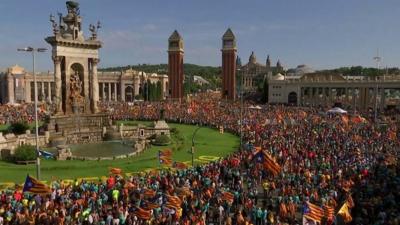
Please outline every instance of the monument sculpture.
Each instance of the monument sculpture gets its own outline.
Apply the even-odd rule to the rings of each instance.
[[[79,3],[72,1],[66,1],[67,15],[58,14],[59,18],[58,23],[53,15],[49,15],[53,30],[53,35],[45,39],[52,47],[52,57],[54,62],[55,86],[56,93],[55,98],[57,115],[66,115],[74,113],[75,100],[82,100],[83,108],[81,113],[98,113],[98,108],[97,103],[99,100],[97,70],[97,65],[99,61],[98,50],[102,47],[102,43],[97,38],[97,32],[101,27],[98,21],[97,26],[90,24],[89,29],[91,36],[85,39],[82,27],[82,18],[80,15]],[[78,97],[72,86],[71,82],[77,81],[75,80],[77,74],[81,84],[82,90]]]
[[[99,60],[98,50],[102,47],[102,43],[98,38],[98,31],[101,27],[100,22],[95,25],[89,24],[90,37],[85,38],[82,26],[82,19],[80,12],[79,3],[74,1],[66,1],[67,14],[58,13],[58,22],[54,16],[50,14],[50,19],[53,35],[45,38],[46,42],[50,44],[52,48],[52,57],[54,64],[55,96],[53,102],[55,105],[55,114],[50,117],[48,129],[52,134],[58,138],[66,138],[66,143],[79,142],[84,138],[84,142],[101,140],[102,130],[110,124],[108,115],[99,113],[98,105],[99,99],[99,93],[97,67]]]

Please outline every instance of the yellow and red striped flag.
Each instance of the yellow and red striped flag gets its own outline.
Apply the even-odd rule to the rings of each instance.
[[[178,196],[167,195],[167,199],[168,198],[166,206],[170,208],[178,209],[181,208],[182,201],[181,200]]]
[[[234,195],[230,192],[227,191],[222,193],[223,194],[222,196],[222,200],[224,200],[232,204],[234,200]]]
[[[145,203],[145,207],[143,207],[147,210],[153,210],[151,209],[159,208],[160,206],[159,204],[147,201]]]
[[[146,210],[142,208],[138,207],[137,207],[134,213],[138,218],[145,220],[150,220],[151,216],[151,210]]]
[[[156,192],[154,190],[150,189],[145,189],[143,193],[144,196],[148,198],[153,198],[156,194]]]
[[[323,218],[325,213],[323,209],[320,207],[316,205],[309,202],[307,202],[307,207],[306,205],[305,211],[303,215],[306,218],[310,220],[312,220],[316,222],[320,223],[322,218]]]
[[[324,208],[325,212],[325,216],[329,221],[333,221],[334,219],[334,208],[330,206],[325,205]]]
[[[173,167],[179,169],[185,169],[189,167],[184,163],[182,162],[174,162]]]
[[[346,201],[343,205],[338,212],[338,216],[339,214],[343,219],[345,223],[350,223],[352,221],[352,217],[349,210],[348,202]]]
[[[172,150],[168,149],[164,149],[166,150],[159,151],[158,155],[160,164],[169,165],[173,164],[172,163]]]
[[[29,192],[39,194],[44,194],[51,193],[52,191],[47,185],[43,183],[28,175],[27,175],[23,189],[23,192]]]
[[[120,175],[122,173],[122,169],[118,168],[109,168],[110,173],[116,175]]]
[[[281,169],[280,165],[272,158],[272,156],[267,153],[263,153],[265,154],[264,161],[264,167],[270,171],[274,176],[276,176],[280,173]]]

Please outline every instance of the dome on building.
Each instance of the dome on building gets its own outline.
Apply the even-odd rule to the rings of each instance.
[[[271,78],[274,80],[285,80],[285,76],[280,73],[277,74]]]
[[[256,64],[257,60],[255,55],[253,51],[252,52],[249,58],[249,63]]]
[[[309,73],[311,73],[315,72],[314,69],[313,69],[309,66],[304,64],[302,65],[298,65],[297,68],[295,68],[294,72],[297,76]]]

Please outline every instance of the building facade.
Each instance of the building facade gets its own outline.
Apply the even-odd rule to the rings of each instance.
[[[355,79],[337,74],[316,73],[308,73],[300,77],[292,77],[279,74],[271,77],[268,81],[268,95],[269,103],[276,104],[280,104],[322,106],[333,106],[339,103],[342,107],[350,109],[365,109],[377,107],[378,109],[382,110],[389,106],[400,106],[400,77],[395,75],[382,77],[378,77],[373,79],[365,77],[361,77]]]
[[[140,96],[145,96],[146,86],[148,82],[155,84],[160,81],[162,92],[162,96],[164,100],[168,95],[168,77],[166,74],[146,73],[139,71],[128,69],[129,70],[121,71],[98,72],[98,91],[99,101],[115,101],[132,102]],[[0,73],[0,100],[2,104],[27,103],[34,102],[34,85],[32,73],[28,72],[23,68],[17,65],[8,68],[6,72]],[[54,73],[50,72],[45,73],[40,73],[36,74],[38,87],[38,98],[39,102],[54,103],[56,98]]]
[[[238,71],[242,76],[242,80],[239,82],[243,82],[243,92],[246,93],[257,92],[258,87],[262,87],[263,83],[267,77],[270,77],[277,73],[283,73],[283,67],[278,59],[276,66],[271,66],[271,61],[269,55],[268,55],[266,60],[266,64],[264,65],[258,62],[256,56],[254,52],[252,52],[249,58],[248,63],[242,66],[238,64]]]

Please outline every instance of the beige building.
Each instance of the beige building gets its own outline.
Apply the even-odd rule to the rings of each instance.
[[[163,98],[166,98],[168,94],[168,77],[166,74],[146,73],[130,69],[123,71],[98,72],[98,93],[100,101],[120,101],[133,102],[135,96],[143,95],[144,88],[147,81],[154,83],[160,82],[162,88]],[[34,101],[34,85],[32,73],[17,65],[9,68],[4,72],[0,74],[0,101],[2,104],[11,103],[29,103]],[[37,73],[38,99],[41,102],[53,103],[55,96],[54,75],[51,71],[46,73]]]
[[[252,52],[249,58],[248,63],[242,66],[239,58],[237,62],[239,73],[243,76],[243,80],[237,82],[243,82],[243,92],[256,92],[258,87],[262,87],[263,83],[266,78],[275,74],[283,71],[283,67],[278,59],[277,63],[275,67],[271,66],[271,60],[268,54],[265,65],[258,62],[256,56],[254,52]]]
[[[286,76],[278,74],[269,78],[268,83],[268,102],[274,104],[308,105],[319,106],[317,105],[328,106],[332,106],[336,104],[341,104],[343,108],[362,109],[372,108],[376,105],[381,110],[389,106],[399,106],[400,102],[400,77],[393,75],[382,76],[375,79],[368,79],[365,77],[348,77],[337,74],[326,74],[317,72],[303,75],[299,77],[293,76]]]

